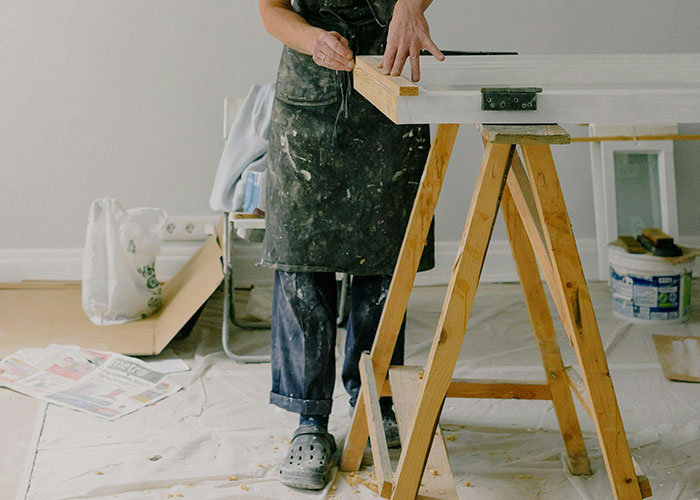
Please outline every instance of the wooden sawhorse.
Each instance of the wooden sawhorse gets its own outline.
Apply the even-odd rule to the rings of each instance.
[[[408,301],[459,126],[454,124],[439,125],[418,190],[372,351],[362,357],[359,368],[364,381],[343,453],[341,470],[358,471],[369,435],[380,495],[395,500],[422,498],[457,498],[438,422],[445,397],[537,399],[552,400],[572,474],[590,474],[590,466],[571,393],[576,395],[593,421],[615,500],[639,500],[652,494],[646,479],[633,463],[576,245],[549,145],[570,143],[570,137],[559,125],[482,126],[485,152],[428,361],[422,374],[409,368],[389,369],[389,363]],[[451,378],[457,362],[499,205],[502,209],[514,258],[519,274],[535,338],[542,358],[546,377],[546,383],[455,380]],[[402,440],[402,450],[395,476],[391,469],[377,396],[390,393],[384,382],[388,373]],[[580,371],[564,368],[540,274],[538,264],[574,349]],[[436,476],[426,472],[426,461],[441,472]],[[520,145],[524,166],[516,148]]]

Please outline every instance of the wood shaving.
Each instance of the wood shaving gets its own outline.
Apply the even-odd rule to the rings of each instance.
[[[472,485],[468,480],[465,484],[466,487],[471,487]]]
[[[240,486],[240,489],[244,491],[249,491],[249,487],[244,483],[243,482]]]
[[[184,497],[185,496],[181,493],[177,493],[175,496],[176,498],[180,497]]]
[[[236,476],[229,476],[228,479],[230,481],[237,481],[240,479]]]
[[[361,484],[372,491],[376,494],[378,494],[378,489],[377,485],[373,482],[359,475],[354,472],[352,472],[345,477],[346,483],[352,487],[356,487]],[[359,490],[356,491],[359,492]]]
[[[456,435],[452,434],[454,435],[449,435],[445,437],[446,440],[451,441],[455,441],[456,439]]]
[[[431,468],[430,473],[435,476],[439,476],[440,475],[438,470],[436,469],[432,469]]]
[[[98,470],[96,472],[95,470],[95,475],[103,475],[104,473]]]

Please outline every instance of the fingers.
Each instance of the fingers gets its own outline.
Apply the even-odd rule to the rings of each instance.
[[[339,71],[350,71],[355,66],[352,59],[353,54],[349,47],[348,41],[337,32],[323,32],[314,43],[312,47],[312,54],[314,62],[320,66]]]
[[[409,51],[405,49],[397,51],[390,74],[393,76],[399,76],[402,71],[406,61],[409,55]]]
[[[398,48],[387,48],[381,63],[379,67],[383,70],[383,74],[387,75],[398,76],[400,75],[406,62],[410,57],[411,73],[411,77],[412,81],[416,82],[420,80],[420,52],[424,49],[429,51],[434,57],[440,61],[445,59],[444,55],[429,37],[426,37],[425,42],[411,45],[410,49],[405,48],[405,45],[400,43]]]
[[[389,74],[394,65],[394,61],[396,54],[396,47],[391,45],[387,45],[384,55],[381,62],[379,66],[383,70],[382,73],[386,75]]]
[[[349,42],[343,36],[336,32],[328,32],[328,36],[325,36],[326,40],[324,40],[327,45],[338,57],[347,59],[348,60],[352,59],[353,54],[349,47]]]
[[[425,41],[424,49],[429,51],[438,61],[444,61],[445,57],[444,55],[430,38]]]
[[[348,60],[337,55],[336,53],[327,50],[314,53],[313,59],[316,64],[320,66],[339,71],[350,71],[354,66],[352,60]]]
[[[411,52],[410,57],[411,71],[411,75],[412,81],[416,82],[420,80],[420,48],[414,48]]]

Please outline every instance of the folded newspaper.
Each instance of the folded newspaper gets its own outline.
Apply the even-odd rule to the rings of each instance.
[[[46,348],[30,348],[22,349],[0,361],[0,385],[16,391],[57,405],[113,420],[173,394],[182,388],[168,379],[164,374],[151,368],[141,360],[115,353],[88,349],[67,345],[51,345]]]

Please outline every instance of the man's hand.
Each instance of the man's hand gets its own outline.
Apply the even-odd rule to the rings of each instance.
[[[413,81],[420,81],[420,65],[419,61],[420,51],[424,49],[429,51],[437,59],[442,61],[445,57],[432,40],[429,33],[429,28],[423,12],[431,0],[398,0],[394,9],[389,29],[386,49],[380,66],[384,74],[396,76],[400,75],[406,61],[410,56],[411,68],[411,77]]]
[[[337,32],[322,31],[312,44],[311,49],[311,53],[316,64],[333,70],[346,71],[352,70],[354,65],[352,60],[353,54],[349,47],[349,41]]]

